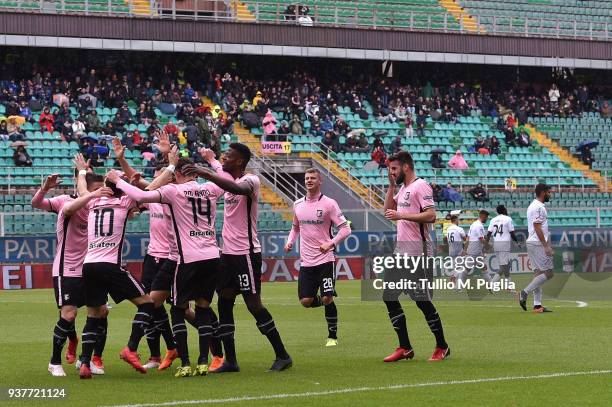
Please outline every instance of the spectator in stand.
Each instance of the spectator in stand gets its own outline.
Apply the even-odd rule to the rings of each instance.
[[[303,124],[298,115],[293,115],[292,120],[291,118],[290,124],[291,134],[302,135],[303,133]],[[315,115],[313,118],[316,117]],[[312,127],[312,122],[311,125]]]
[[[474,144],[474,148],[475,152],[477,152],[481,154],[489,154],[489,150],[488,150],[484,139],[480,136],[478,136]]]
[[[490,140],[490,146],[489,151],[490,149],[490,154],[492,154],[496,155],[500,154],[500,143],[496,136],[492,136]]]
[[[358,147],[357,142],[357,138],[355,134],[356,133],[351,133],[346,136],[345,143],[343,147],[343,151],[348,152],[356,152]]]
[[[446,187],[442,190],[442,196],[443,200],[455,203],[458,202],[462,202],[463,198],[459,192],[454,189],[451,182],[448,182]]]
[[[368,152],[370,151],[370,147],[368,143],[367,136],[366,138],[365,132],[361,132],[359,135],[357,142],[358,150],[360,152]],[[383,146],[381,144],[379,147],[384,150]]]
[[[472,188],[469,192],[476,201],[484,202],[489,200],[488,196],[486,191],[481,183],[478,183],[476,187]]]
[[[134,137],[132,132],[131,131],[127,131],[123,136],[121,140],[121,144],[123,144],[127,149],[131,151],[134,150]]]
[[[431,153],[430,161],[432,168],[445,168],[445,165],[443,161],[440,153],[435,151]]]
[[[412,116],[409,112],[406,116],[405,121],[405,133],[406,137],[411,138],[413,138],[414,133],[413,128],[413,121]]]
[[[55,117],[54,115],[50,113],[50,109],[47,105],[41,114],[39,118],[39,123],[42,129],[49,132],[53,132],[54,126]]]
[[[416,132],[418,137],[423,137],[424,135],[424,131],[426,124],[426,120],[427,116],[426,115],[422,109],[420,109],[416,121],[417,128]]]
[[[513,128],[509,126],[507,126],[504,132],[505,136],[505,144],[509,147],[516,147],[517,143],[516,136],[515,132]]]
[[[8,140],[9,137],[7,127],[7,122],[8,121],[4,120],[0,122],[0,139],[3,140]]]
[[[77,138],[77,139],[84,135],[86,131],[86,127],[84,123],[80,120],[82,118],[77,118],[72,125],[72,132],[73,136]],[[65,140],[68,141],[72,141],[70,140]]]
[[[374,138],[375,136],[374,140],[372,144],[372,148],[375,149],[379,147],[383,147],[384,149],[384,143],[382,139],[381,138],[381,134],[377,133],[375,133]]]
[[[26,101],[22,101],[19,115],[22,117],[24,117],[27,122],[31,121],[32,117],[32,113]]]
[[[510,127],[514,128],[517,124],[517,123],[516,119],[512,113],[511,113],[507,116],[506,121],[507,125]]]
[[[281,121],[281,125],[279,128],[277,132],[278,138],[277,136],[277,141],[286,141],[289,134],[291,134],[291,130],[288,125],[287,121],[283,120]]]
[[[32,160],[30,156],[24,146],[19,146],[15,151],[13,155],[13,159],[15,166],[20,167],[31,167],[32,165]]]
[[[334,126],[334,130],[335,132],[338,136],[347,135],[351,130],[350,126],[340,117],[338,117]]]
[[[391,143],[390,148],[391,154],[395,154],[401,151],[402,151],[402,137],[398,135],[395,138]]]
[[[592,152],[589,146],[586,146],[581,149],[581,159],[583,163],[587,165],[591,168],[594,161],[593,157],[592,156]]]
[[[382,146],[380,146],[375,149],[374,150],[371,155],[372,160],[376,162],[378,165],[379,170],[386,168],[387,168],[386,159],[387,161],[387,156]]]
[[[332,131],[327,131],[321,141],[322,146],[323,146],[335,152],[339,152],[340,151],[340,147],[337,135]]]
[[[271,110],[268,110],[262,122],[262,125],[264,133],[264,137],[266,141],[274,140],[274,137],[270,137],[277,134],[277,121],[273,115]]]
[[[438,202],[443,200],[443,194],[442,196],[443,191],[441,186],[434,182],[434,183],[431,184],[433,194],[433,198],[435,202]]]
[[[21,133],[20,128],[15,117],[9,117],[7,121],[7,127],[8,137],[10,141],[15,142],[13,141],[18,141],[25,140],[25,135]]]
[[[556,109],[560,106],[558,102],[560,97],[560,92],[556,84],[552,84],[551,88],[549,89],[548,96],[549,101],[550,99],[550,104],[552,109]]]
[[[603,118],[608,118],[612,117],[612,109],[609,104],[608,101],[604,101],[600,109],[600,114],[601,114]]]
[[[171,140],[177,140],[178,138],[179,132],[179,128],[174,124],[172,120],[169,120],[167,124],[164,126],[163,131],[168,135]]]
[[[86,127],[88,131],[94,132],[98,133],[102,131],[102,127],[100,119],[98,115],[97,114],[96,110],[92,110],[87,116],[86,118],[86,122],[87,126]]]
[[[523,147],[527,147],[531,146],[530,137],[529,135],[524,128],[521,128],[519,134],[518,138],[518,142],[519,146]]]
[[[464,170],[469,168],[469,167],[460,150],[457,150],[454,156],[450,159],[448,163],[448,167],[452,169]]]

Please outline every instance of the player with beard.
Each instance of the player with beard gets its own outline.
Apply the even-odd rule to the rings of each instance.
[[[385,218],[397,222],[397,243],[395,252],[406,254],[410,256],[431,256],[433,252],[431,237],[431,225],[436,219],[435,205],[433,199],[432,189],[428,183],[415,175],[413,159],[409,152],[402,151],[389,157],[389,185],[384,204]],[[414,351],[409,340],[405,314],[399,301],[400,291],[385,292],[384,299],[389,317],[399,339],[399,347],[391,354],[384,359],[385,363],[414,358]],[[436,346],[429,361],[440,361],[450,356],[450,349],[445,339],[441,320],[436,309],[431,301],[431,296],[429,292],[420,290],[410,290],[409,294],[423,314],[436,341]],[[427,275],[428,270],[414,270]]]

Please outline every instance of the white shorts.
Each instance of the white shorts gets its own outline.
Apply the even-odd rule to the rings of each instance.
[[[506,251],[502,251],[500,252],[495,252],[495,253],[497,257],[498,263],[500,266],[504,266],[509,264],[510,256],[510,252]]]
[[[533,270],[542,271],[553,270],[553,257],[546,254],[543,246],[539,245],[531,244],[527,244],[527,250],[530,263]]]

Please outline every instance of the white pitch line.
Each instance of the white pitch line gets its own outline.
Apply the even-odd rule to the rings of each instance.
[[[232,402],[253,401],[321,396],[362,392],[382,391],[413,388],[455,385],[510,381],[555,378],[563,377],[601,375],[612,374],[612,370],[598,370],[594,371],[568,372],[549,373],[529,376],[509,376],[489,378],[483,378],[460,380],[391,385],[374,387],[362,387],[338,389],[314,392],[292,393],[284,393],[254,396],[244,396],[221,399],[184,400],[155,403],[132,404],[101,406],[104,407],[154,407],[171,406],[195,404],[215,404]]]

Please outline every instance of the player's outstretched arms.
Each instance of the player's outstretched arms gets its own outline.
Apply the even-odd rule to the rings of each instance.
[[[172,146],[170,151],[167,156],[169,164],[165,169],[162,174],[157,176],[145,189],[152,191],[157,189],[172,182],[173,180],[174,170],[177,164],[179,159],[178,154],[178,146]]]
[[[226,191],[236,195],[249,195],[252,191],[252,186],[246,182],[237,183],[228,177],[224,176],[205,168],[194,165],[183,167],[183,173],[188,176],[194,175],[205,179],[214,183],[221,188]]]
[[[61,184],[62,181],[59,174],[50,174],[45,180],[42,187],[38,190],[32,198],[31,203],[31,207],[49,212],[54,212],[50,201],[45,199],[45,195],[50,191]]]
[[[104,197],[112,197],[113,193],[112,189],[108,187],[102,187],[92,192],[81,196],[63,207],[62,211],[66,217],[70,217],[79,210],[87,205],[92,199]]]
[[[161,194],[157,191],[144,191],[136,187],[121,179],[121,172],[114,170],[110,170],[106,177],[107,180],[113,183],[120,189],[129,197],[134,200],[140,203],[161,203]]]
[[[90,166],[90,161],[85,161],[84,157],[80,153],[75,156],[73,161],[75,168],[78,172],[77,179],[77,195],[82,196],[88,194],[86,179],[86,174],[93,171]]]

